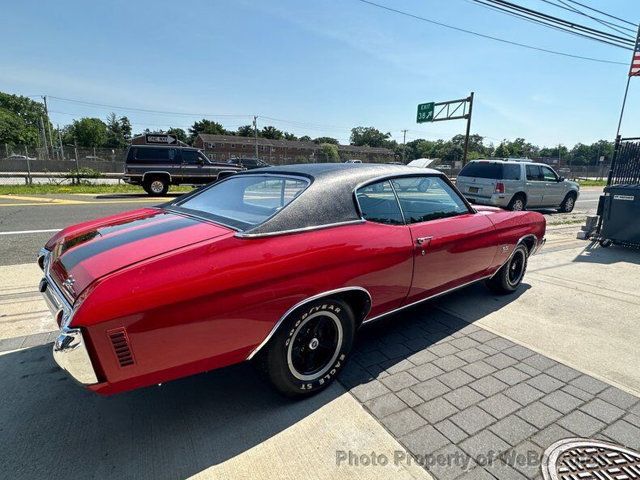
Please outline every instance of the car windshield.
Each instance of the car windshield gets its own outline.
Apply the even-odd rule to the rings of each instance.
[[[305,190],[309,183],[306,178],[268,175],[239,175],[230,177],[183,199],[170,204],[167,208],[198,215],[242,231],[246,230],[259,225],[277,213]]]

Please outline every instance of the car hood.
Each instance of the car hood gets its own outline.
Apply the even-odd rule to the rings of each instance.
[[[185,246],[228,234],[234,234],[232,229],[158,209],[149,208],[101,219],[70,227],[58,233],[47,243],[46,248],[52,252],[49,264],[49,274],[52,279],[61,289],[71,303],[94,281],[108,274],[150,258],[167,253]]]

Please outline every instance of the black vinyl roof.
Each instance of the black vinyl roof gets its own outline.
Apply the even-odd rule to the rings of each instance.
[[[409,167],[402,165],[326,163],[298,164],[255,169],[238,173],[233,176],[256,175],[275,175],[302,176],[310,180],[310,185],[296,198],[275,215],[259,225],[240,234],[240,236],[271,235],[304,229],[362,220],[355,203],[353,192],[359,185],[381,178],[408,175],[444,175],[440,172],[432,169]]]

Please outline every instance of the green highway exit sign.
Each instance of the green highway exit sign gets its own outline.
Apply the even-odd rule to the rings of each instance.
[[[417,123],[433,122],[434,113],[434,102],[419,104],[417,108]]]

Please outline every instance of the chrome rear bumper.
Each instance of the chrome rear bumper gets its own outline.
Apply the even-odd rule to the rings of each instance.
[[[69,327],[73,313],[73,309],[62,294],[57,286],[51,279],[48,272],[50,251],[42,250],[38,258],[38,263],[44,271],[45,275],[39,284],[39,289],[61,330],[60,334],[54,342],[53,351],[53,357],[57,364],[79,382],[84,385],[89,385],[99,383],[84,341],[81,329]]]
[[[56,339],[53,349],[53,355],[54,359],[59,366],[66,371],[76,380],[84,385],[90,385],[98,383],[98,380],[94,370],[80,329],[67,328],[63,328],[60,335]]]

